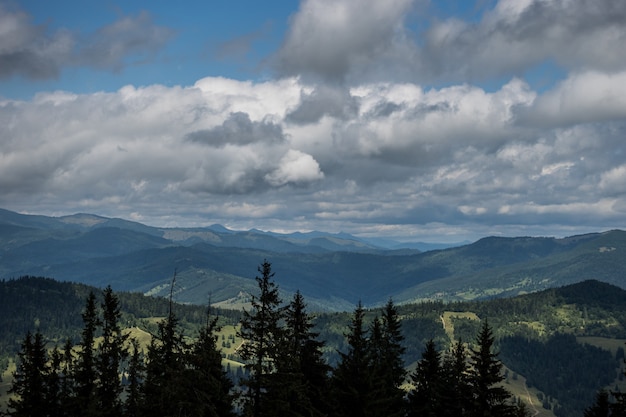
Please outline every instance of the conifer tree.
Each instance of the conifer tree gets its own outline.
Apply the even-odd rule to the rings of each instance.
[[[170,305],[168,316],[158,324],[157,334],[153,336],[147,352],[147,358],[145,380],[142,386],[142,402],[141,413],[145,416],[155,416],[172,417],[187,414],[189,406],[189,398],[184,384],[185,366],[185,357],[188,347],[179,328],[179,321],[173,310],[172,294],[175,281],[175,275],[172,284],[172,290],[170,294]]]
[[[469,373],[469,367],[466,348],[461,339],[454,342],[450,349],[444,357],[442,366],[444,380],[442,396],[442,402],[447,406],[442,410],[441,417],[459,417],[465,415],[469,408],[471,395],[468,377]]]
[[[127,388],[127,394],[124,403],[124,416],[129,417],[139,417],[141,408],[142,401],[141,382],[144,376],[144,365],[139,343],[134,337],[130,341],[132,348],[128,367]]]
[[[418,363],[416,369],[411,376],[411,381],[414,387],[410,392],[408,396],[408,417],[439,417],[447,406],[443,401],[444,377],[441,362],[441,355],[436,349],[434,341],[431,339],[426,344],[421,359]]]
[[[49,356],[48,364],[49,364],[45,380],[46,389],[45,390],[45,395],[47,399],[48,409],[48,416],[53,417],[60,417],[64,415],[64,396],[62,392],[62,367],[63,355],[60,351],[57,346],[55,346]]]
[[[257,271],[261,274],[255,278],[258,284],[260,292],[258,298],[253,296],[251,302],[252,306],[251,311],[244,311],[238,336],[245,340],[238,353],[246,363],[245,367],[250,372],[249,377],[242,380],[243,385],[247,387],[247,394],[244,400],[244,407],[245,411],[255,417],[270,415],[271,410],[264,406],[266,399],[266,394],[269,390],[272,379],[270,375],[276,371],[276,364],[280,357],[280,343],[284,338],[281,323],[283,316],[282,300],[279,295],[278,288],[273,280],[274,274],[268,261],[264,261]]]
[[[610,404],[611,416],[614,417],[626,417],[626,394],[618,391],[612,391],[611,394],[614,397],[615,401]],[[600,405],[598,404],[601,400],[603,401],[604,399],[601,393],[597,393],[595,402],[594,407]],[[620,376],[622,377],[626,374],[625,370]],[[622,363],[626,363],[626,359],[622,359]],[[623,349],[622,352],[623,355]]]
[[[616,413],[611,413],[611,405],[609,399],[609,393],[605,390],[600,390],[596,395],[595,401],[593,405],[584,411],[584,417],[608,417],[610,416],[617,417],[621,415]]]
[[[198,338],[192,346],[189,355],[189,369],[186,383],[189,387],[189,395],[196,404],[196,415],[206,417],[224,417],[233,416],[233,397],[231,393],[232,383],[222,366],[222,357],[217,345],[217,333],[219,330],[218,317],[210,317],[210,304],[206,325],[199,330]]]
[[[307,313],[303,295],[298,290],[285,311],[285,324],[284,339],[281,345],[281,353],[276,363],[276,373],[271,376],[274,381],[271,385],[274,392],[269,396],[274,409],[288,415],[317,416],[325,415],[331,411],[328,399],[328,374],[330,367],[324,362],[322,350],[324,343],[317,340],[319,334],[312,331],[313,325],[311,318]]]
[[[13,410],[11,415],[15,417],[24,417],[47,416],[49,407],[47,391],[47,379],[50,371],[48,363],[48,359],[42,334],[38,330],[34,336],[29,331],[21,345],[21,349],[18,355],[18,365],[16,370],[13,375],[14,381],[9,393],[15,395],[15,398],[10,398],[8,404],[9,408]]]
[[[390,383],[390,371],[386,366],[386,357],[385,350],[386,342],[383,335],[382,323],[379,317],[375,317],[370,327],[367,348],[369,357],[370,371],[368,376],[370,381],[369,395],[372,400],[368,406],[368,412],[372,415],[387,415],[391,416],[396,414],[399,410],[392,410],[393,391],[396,387]]]
[[[63,358],[60,373],[60,400],[66,412],[69,412],[71,407],[71,401],[74,394],[75,384],[73,377],[74,357],[72,340],[67,339],[63,347]]]
[[[390,298],[382,311],[381,320],[381,350],[380,363],[379,367],[383,389],[384,407],[386,415],[390,417],[402,415],[405,407],[404,400],[405,392],[401,387],[405,380],[406,374],[403,358],[405,351],[405,347],[403,346],[404,336],[402,335],[401,324],[396,307]]]
[[[104,300],[102,304],[102,340],[99,345],[95,362],[99,378],[99,383],[97,387],[97,395],[99,415],[114,417],[121,415],[122,409],[122,401],[119,395],[123,392],[120,376],[122,370],[121,365],[128,355],[125,345],[129,335],[124,335],[119,323],[121,315],[118,299],[113,292],[109,285],[104,291]]]
[[[87,416],[95,415],[97,411],[96,391],[98,378],[97,379],[96,360],[94,344],[96,336],[97,329],[100,323],[97,312],[96,297],[92,290],[88,295],[85,308],[82,314],[84,326],[74,368],[73,378],[75,386],[75,395],[73,399],[72,410],[74,415]]]
[[[371,356],[364,324],[364,316],[365,312],[360,301],[353,314],[353,316],[347,336],[348,352],[344,353],[340,352],[340,361],[333,373],[333,389],[336,399],[337,412],[339,416],[360,417],[370,416],[372,396]]]
[[[497,357],[497,353],[492,352],[495,340],[491,328],[485,320],[479,334],[476,339],[476,347],[470,354],[472,367],[470,371],[470,384],[472,396],[472,403],[468,414],[472,417],[490,417],[494,416],[503,417],[515,415],[516,407],[510,403],[511,395],[507,390],[500,385],[504,378],[502,374],[502,364]]]

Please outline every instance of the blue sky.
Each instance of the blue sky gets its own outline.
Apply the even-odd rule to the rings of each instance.
[[[28,14],[34,26],[39,26],[49,37],[60,31],[69,30],[81,43],[89,43],[101,28],[125,18],[137,20],[144,14],[150,25],[165,31],[163,40],[154,51],[124,55],[122,68],[97,69],[86,66],[67,66],[55,77],[37,80],[25,80],[18,75],[2,80],[2,92],[5,97],[26,98],[42,90],[52,90],[59,89],[82,93],[101,91],[114,91],[127,84],[140,85],[159,84],[170,85],[189,85],[208,75],[225,76],[240,79],[258,78],[264,76],[260,66],[263,59],[279,46],[289,15],[295,12],[297,3],[290,4],[295,8],[284,8],[290,2],[275,2],[267,4],[251,1],[185,2],[184,7],[172,7],[169,1],[130,1],[121,3],[93,1],[61,1],[55,2],[25,1],[12,4],[13,8]]]
[[[382,236],[405,240],[456,241],[490,235],[567,235],[624,227],[626,217],[626,3],[621,0],[580,1],[564,0],[435,1],[423,0],[311,0],[265,3],[253,1],[186,2],[175,7],[164,1],[60,1],[0,1],[0,207],[26,213],[62,215],[80,212],[127,218],[158,226],[198,226],[220,223],[235,229],[343,231],[364,236]]]

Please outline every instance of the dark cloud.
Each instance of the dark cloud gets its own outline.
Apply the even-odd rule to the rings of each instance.
[[[386,101],[382,101],[377,103],[375,107],[369,112],[368,111],[368,116],[374,118],[384,117],[388,117],[395,112],[400,111],[403,107],[400,105],[393,102]]]
[[[293,18],[286,38],[274,61],[279,72],[285,74],[297,74],[334,82],[347,82],[356,86],[362,82],[389,81],[406,81],[424,83],[479,82],[495,77],[521,76],[538,65],[550,62],[565,70],[580,68],[613,71],[620,69],[626,64],[626,2],[619,0],[583,1],[500,0],[477,21],[468,22],[453,18],[410,23],[405,20],[415,2],[396,0],[385,3],[385,10],[372,3],[350,0],[332,2],[326,1],[304,1],[299,11]]]
[[[443,21],[433,26],[425,35],[426,42],[422,48],[423,60],[432,77],[462,80],[483,80],[490,76],[521,75],[529,68],[547,59],[553,60],[566,68],[583,67],[607,70],[614,70],[623,66],[626,61],[626,3],[619,0],[569,2],[561,0],[549,2],[534,0],[527,3],[502,0],[478,23],[470,24],[453,20]]]
[[[418,239],[455,241],[490,234],[571,234],[624,225],[626,202],[626,80],[625,3],[621,1],[566,1],[500,0],[475,19],[430,20],[419,29],[406,19],[415,3],[407,0],[305,0],[292,20],[283,45],[274,58],[279,74],[294,76],[260,82],[208,77],[188,87],[125,87],[116,92],[92,94],[40,93],[31,100],[0,102],[0,207],[94,212],[159,224],[203,225],[222,222],[230,227],[282,230],[342,230],[365,235],[412,236]],[[0,51],[40,53],[20,60],[13,56],[7,74],[27,74],[36,57],[65,56],[75,66],[78,52],[90,57],[81,64],[114,70],[155,54],[172,33],[158,30],[147,14],[124,18],[94,34],[90,45],[72,33],[49,33],[46,27],[35,27],[26,16],[8,15],[21,29],[0,40]],[[526,71],[548,60],[558,66],[557,83],[539,88],[524,77]],[[229,53],[246,55],[254,36],[229,44]],[[70,44],[71,56],[40,46]],[[490,89],[471,84],[476,79],[490,80]],[[62,69],[51,59],[52,69],[42,66],[44,75]],[[421,84],[441,82],[439,88]]]
[[[32,79],[43,79],[54,78],[59,75],[61,65],[70,57],[74,42],[72,35],[65,31],[50,34],[45,26],[33,24],[30,17],[21,11],[11,11],[0,5],[0,25],[1,29],[0,44],[0,78],[8,78],[17,74]]]
[[[144,11],[135,16],[125,16],[111,24],[103,27],[87,38],[81,40],[75,60],[77,64],[110,70],[119,70],[130,63],[137,63],[153,57],[174,35],[174,31],[168,28],[155,25],[149,13]]]
[[[173,31],[164,27],[156,26],[147,12],[143,12],[136,16],[126,16],[109,25],[103,27],[90,35],[70,32],[62,28],[53,33],[44,25],[35,25],[26,13],[19,11],[12,11],[0,6],[0,24],[3,28],[0,40],[0,78],[8,78],[16,75],[33,79],[48,79],[58,77],[63,68],[70,66],[82,66],[107,70],[119,71],[127,65],[139,63],[152,58],[174,35]]]
[[[227,145],[242,146],[256,143],[275,144],[280,143],[284,141],[282,127],[269,121],[252,121],[247,113],[239,112],[231,114],[223,123],[222,125],[209,129],[192,132],[186,135],[186,140],[214,147],[223,147]]]
[[[292,19],[288,34],[280,50],[274,58],[274,64],[281,73],[291,75],[298,74],[315,76],[327,81],[343,81],[351,69],[363,65],[368,65],[379,56],[391,45],[404,15],[410,7],[410,0],[389,0],[382,3],[375,0],[351,0],[339,2],[331,0],[306,0],[301,3],[300,10]]]
[[[334,118],[346,120],[355,116],[358,112],[359,108],[359,104],[357,99],[349,94],[348,89],[323,85],[319,85],[310,93],[302,93],[300,102],[298,106],[287,114],[286,119],[289,122],[304,125],[318,122],[323,116],[329,116]]]

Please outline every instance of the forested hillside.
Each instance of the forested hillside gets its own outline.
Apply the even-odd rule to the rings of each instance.
[[[596,392],[601,388],[622,389],[619,370],[623,356],[623,344],[626,339],[626,293],[614,286],[596,281],[586,281],[578,284],[521,296],[477,302],[427,302],[395,306],[402,339],[401,360],[402,368],[411,369],[421,360],[429,343],[444,358],[456,342],[463,341],[473,346],[484,325],[488,323],[493,335],[493,349],[508,369],[504,374],[505,387],[512,389],[524,378],[540,412],[549,410],[558,416],[582,416],[582,411],[592,403]],[[7,364],[6,359],[13,356],[23,345],[25,334],[41,333],[48,347],[55,345],[61,348],[68,338],[73,344],[80,343],[85,302],[89,293],[102,294],[100,290],[80,284],[63,283],[43,278],[24,277],[19,280],[0,281],[0,325],[3,330],[0,342],[3,354],[3,369]],[[354,312],[319,314],[309,316],[324,366],[337,368],[354,348],[350,335],[354,330]],[[154,335],[159,335],[158,321],[168,316],[170,306],[166,299],[148,297],[138,294],[118,293],[120,305],[120,323],[123,328],[139,327]],[[188,340],[194,340],[206,322],[206,307],[178,305],[174,307],[177,319],[177,330]],[[364,340],[376,339],[377,329],[385,313],[384,309],[362,309],[361,323]],[[242,317],[240,312],[220,311],[220,324],[232,329]],[[228,353],[229,368],[235,378],[235,363],[249,363],[251,359],[232,349]],[[280,301],[280,306],[288,305],[288,301]]]
[[[250,271],[254,271],[260,259],[271,259],[281,290],[287,295],[299,291],[305,296],[311,309],[318,311],[347,311],[360,300],[366,307],[382,306],[390,296],[400,304],[428,300],[459,301],[513,296],[592,279],[608,282],[624,289],[623,278],[626,274],[626,232],[618,230],[562,238],[542,237],[486,237],[472,244],[420,253],[412,249],[396,250],[375,246],[349,235],[314,232],[283,235],[256,231],[233,231],[217,226],[192,229],[157,228],[121,219],[112,219],[86,214],[61,217],[27,216],[0,209],[0,278],[14,278],[27,275],[52,277],[58,280],[78,282],[102,288],[110,284],[115,291],[131,291],[167,296],[173,268],[178,271],[176,300],[185,303],[204,304],[210,292],[214,301],[228,301],[255,290],[255,284]]]

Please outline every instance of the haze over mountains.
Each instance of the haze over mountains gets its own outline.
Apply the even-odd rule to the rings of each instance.
[[[24,215],[0,209],[0,278],[12,278],[27,275],[45,276],[65,281],[75,281],[102,287],[110,284],[115,290],[136,291],[158,295],[167,295],[172,277],[176,270],[175,300],[187,303],[206,303],[210,293],[212,301],[225,304],[243,301],[256,290],[255,277],[258,265],[265,259],[271,262],[279,288],[287,294],[300,289],[312,308],[327,310],[351,310],[360,299],[365,305],[379,305],[392,297],[397,303],[426,299],[465,300],[514,295],[594,279],[626,288],[626,231],[616,230],[557,239],[541,237],[486,237],[474,243],[445,248],[416,244],[400,245],[396,242],[364,240],[346,234],[308,233],[278,234],[259,231],[232,231],[218,225],[202,228],[157,228],[134,222],[86,214],[58,217]]]

